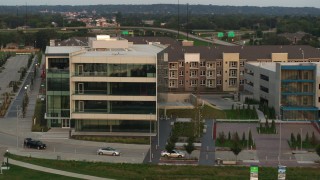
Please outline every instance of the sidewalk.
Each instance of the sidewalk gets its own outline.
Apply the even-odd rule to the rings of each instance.
[[[108,178],[103,178],[87,175],[74,173],[60,170],[48,168],[31,164],[22,162],[21,161],[17,161],[12,159],[9,159],[9,164],[11,164],[22,167],[35,170],[49,173],[56,174],[64,176],[72,177],[82,179],[99,180],[108,180]]]

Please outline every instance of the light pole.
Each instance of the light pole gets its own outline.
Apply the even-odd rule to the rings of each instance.
[[[150,116],[150,133],[149,131],[150,139],[150,154],[149,161],[151,164],[152,160],[152,152],[151,139],[151,113]]]
[[[281,119],[281,115],[279,115],[280,119],[279,117],[280,121],[279,134],[279,153],[278,157],[279,159],[278,158],[279,164],[280,165],[281,151],[281,123],[282,123]]]
[[[19,146],[19,138],[18,134],[19,130],[18,128],[19,122],[18,124],[19,121],[20,109],[19,105],[16,106],[17,110],[17,114],[16,125],[16,135],[17,135],[16,139],[17,143],[16,141],[17,150]]]
[[[157,113],[157,125],[158,123],[157,127],[158,135],[157,133],[158,137],[158,145],[157,143],[158,147],[159,149],[159,145],[160,137],[159,139],[160,134],[159,129],[159,123],[160,125],[159,120],[159,108],[158,106]]]
[[[247,146],[247,150],[249,150],[249,137],[250,131],[250,127],[248,127],[248,135]]]
[[[300,128],[300,135],[301,133],[300,138],[300,145],[301,145],[300,149],[302,152],[302,128]]]

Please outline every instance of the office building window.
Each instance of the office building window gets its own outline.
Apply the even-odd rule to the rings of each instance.
[[[205,76],[206,75],[206,71],[200,71],[200,76]]]
[[[267,81],[269,81],[269,77],[265,75],[261,74],[260,75],[260,79]]]

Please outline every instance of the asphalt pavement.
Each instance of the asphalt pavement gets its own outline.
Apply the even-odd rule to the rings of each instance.
[[[211,166],[215,165],[215,142],[213,138],[213,134],[214,124],[213,120],[211,120],[207,119],[205,122],[206,127],[206,131],[203,135],[202,139],[201,140],[202,144],[200,154],[199,161],[199,165],[206,165]]]

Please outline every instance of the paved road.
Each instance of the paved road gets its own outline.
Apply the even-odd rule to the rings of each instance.
[[[172,128],[170,124],[174,120],[160,120],[159,123],[160,134],[159,139],[159,148],[158,145],[158,136],[153,137],[152,139],[151,158],[151,163],[150,160],[150,147],[149,150],[147,153],[143,162],[145,163],[149,163],[158,164],[161,156],[160,154],[162,150],[165,150],[166,143],[169,136]]]
[[[18,72],[22,66],[23,67],[27,66],[28,58],[28,56],[26,55],[23,55],[19,56],[14,56],[9,58],[6,63],[4,67],[4,68],[0,74],[0,94],[2,94],[6,92],[10,92],[9,93],[12,91],[12,87],[9,87],[10,80],[11,81],[19,81],[20,77],[20,73],[18,73]]]
[[[207,128],[206,129],[206,133],[204,133],[204,134],[201,141],[202,143],[199,160],[199,165],[207,165],[211,166],[215,165],[215,143],[213,139],[213,133],[214,125],[213,120],[206,120],[205,125],[206,123]]]
[[[25,78],[23,82],[20,86],[20,90],[19,90],[18,94],[15,99],[11,104],[9,107],[9,109],[7,112],[6,117],[10,118],[15,117],[17,117],[17,106],[22,107],[22,103],[25,92],[26,93],[30,92],[31,84],[31,78],[33,75],[33,73],[30,73],[31,69],[32,71],[35,66],[36,61],[37,63],[36,56],[35,59],[28,70]],[[29,88],[27,89],[23,88],[27,86],[27,85],[29,85]]]

